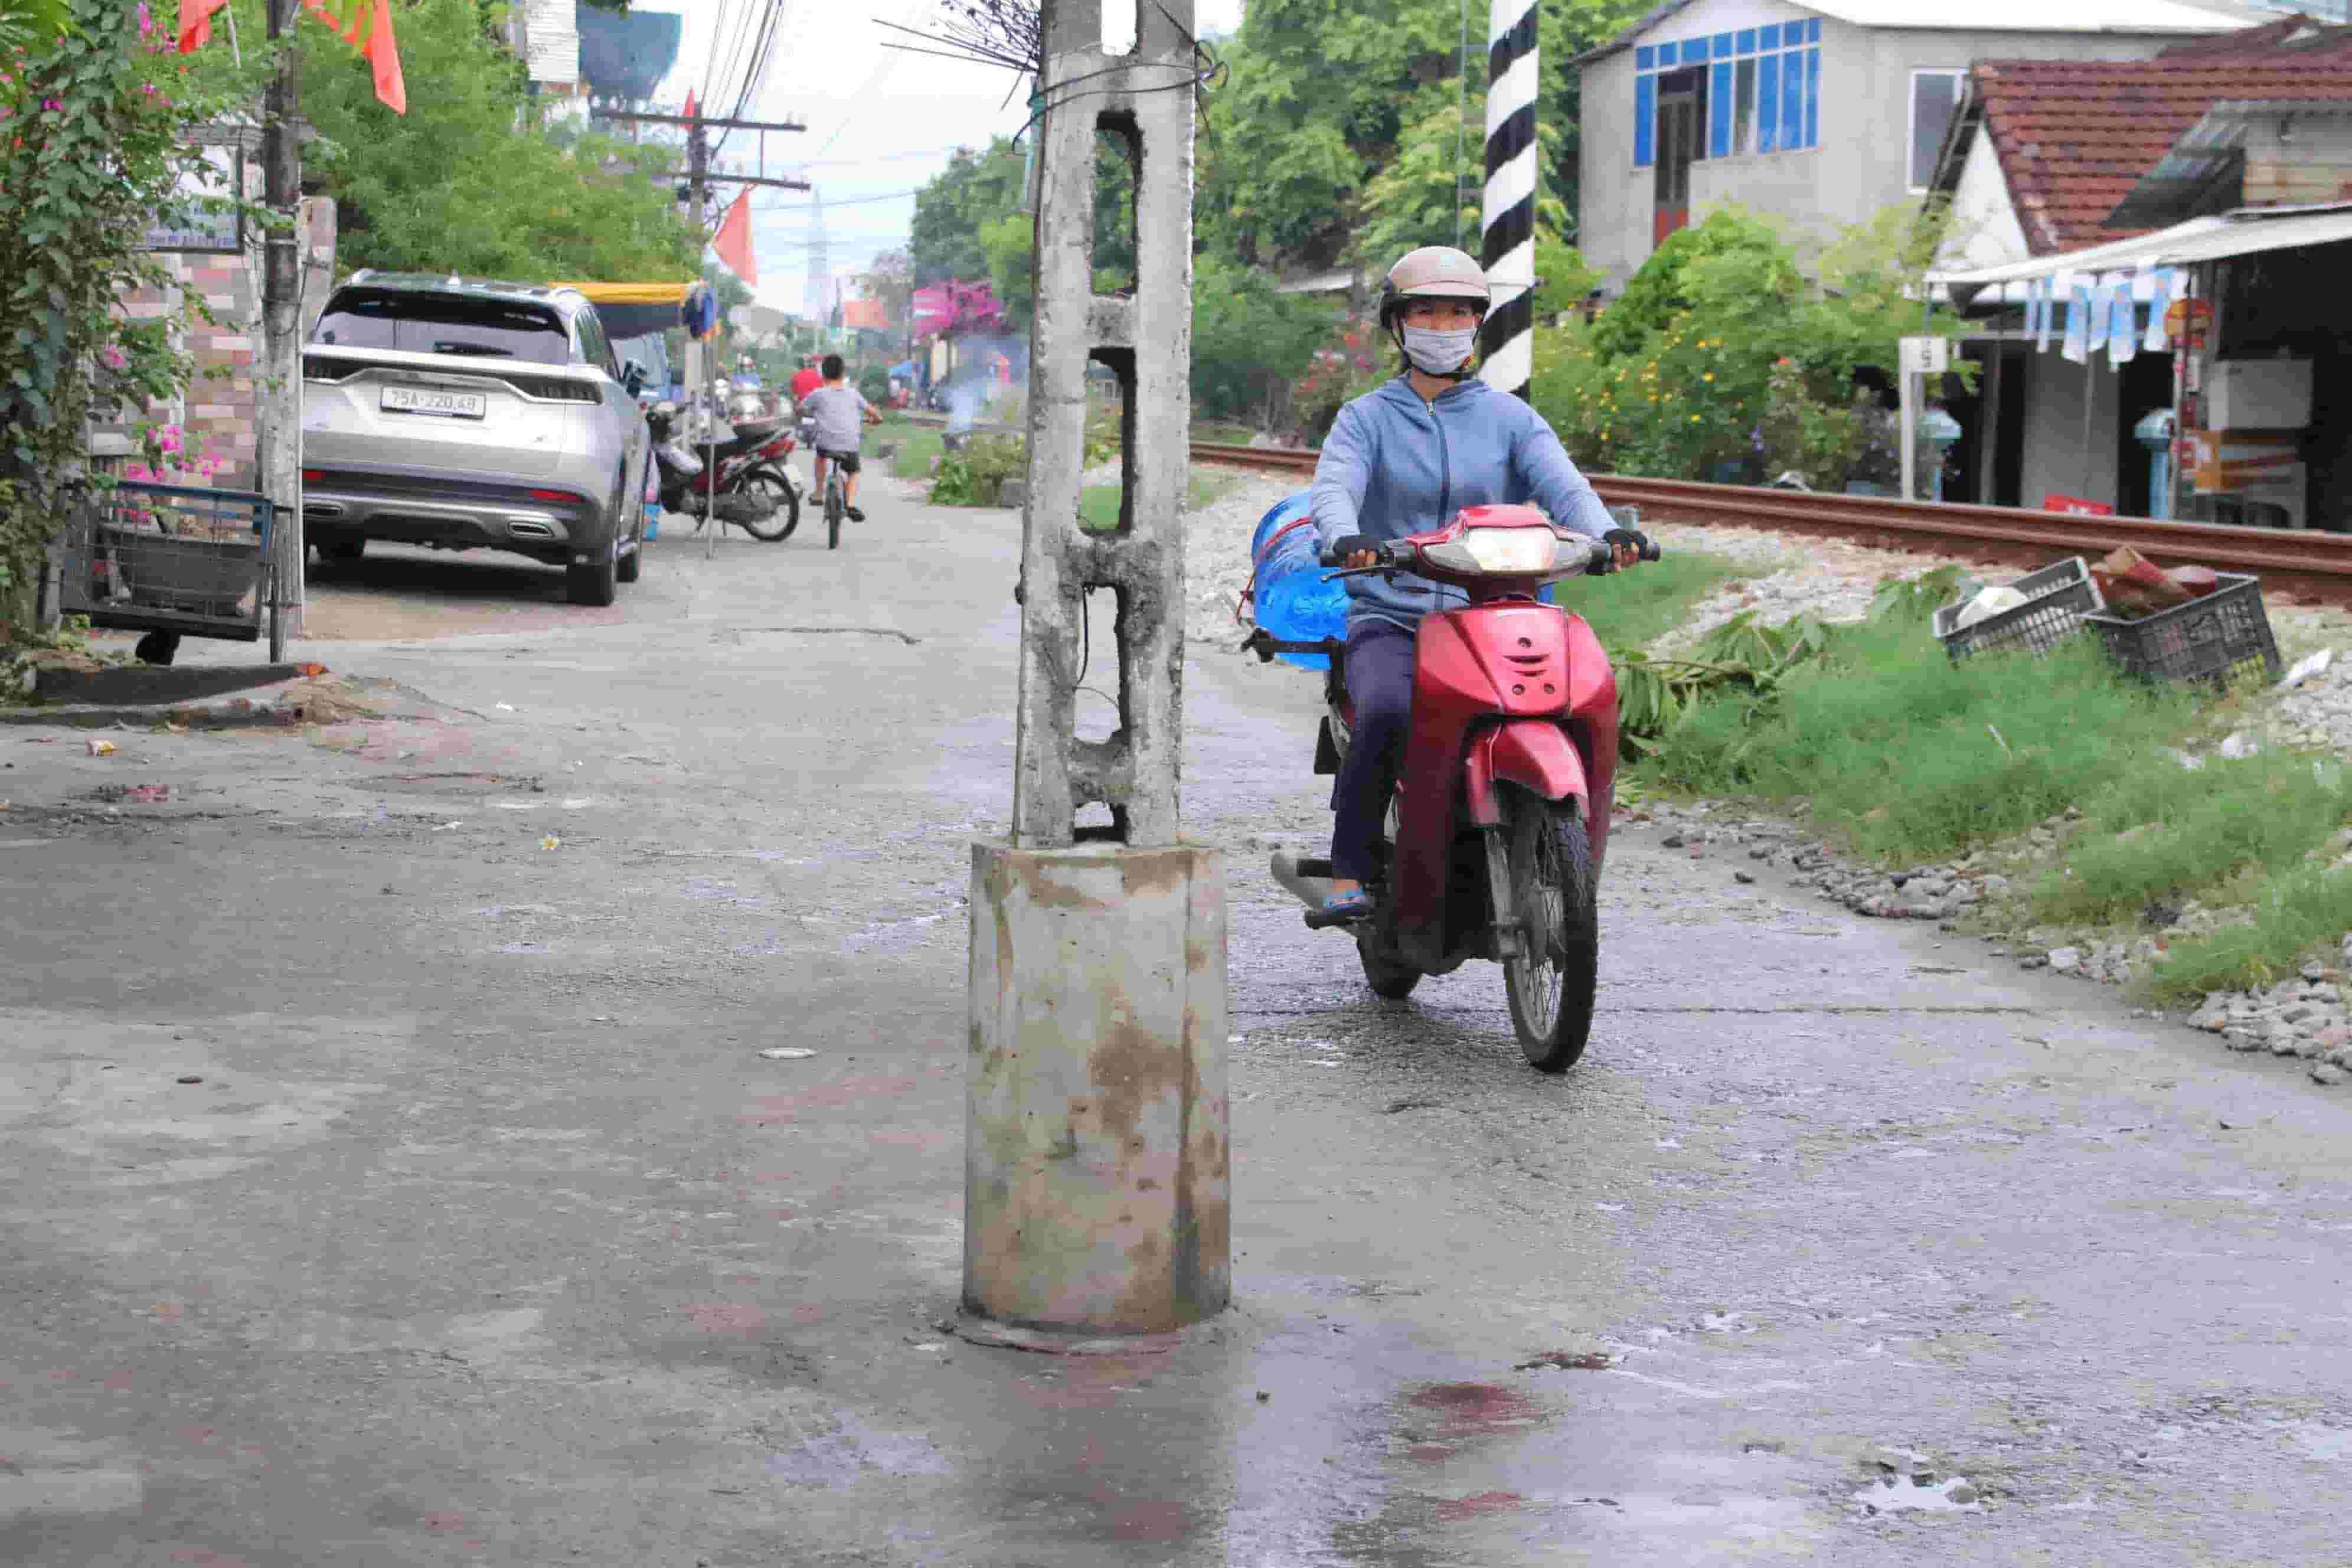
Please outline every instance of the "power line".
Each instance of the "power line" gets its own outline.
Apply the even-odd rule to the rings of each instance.
[[[898,192],[864,197],[833,201],[830,205],[835,207],[842,207],[902,200],[918,195],[929,185]],[[754,212],[786,212],[801,210],[796,205],[775,203],[761,206],[755,205]]]

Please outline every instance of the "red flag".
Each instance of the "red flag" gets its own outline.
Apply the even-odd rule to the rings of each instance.
[[[388,0],[374,0],[373,26],[362,50],[372,68],[374,89],[379,100],[396,113],[404,115],[407,108],[404,82]]]
[[[689,120],[698,118],[694,89],[689,86],[685,99],[684,117]]]
[[[747,287],[757,288],[757,275],[750,226],[749,188],[745,188],[731,205],[712,243],[712,247],[720,260],[730,268]]]
[[[180,53],[192,53],[210,40],[210,17],[227,5],[228,0],[180,0],[179,16],[178,47]]]

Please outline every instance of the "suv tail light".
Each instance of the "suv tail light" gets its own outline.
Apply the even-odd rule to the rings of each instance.
[[[581,498],[575,493],[562,490],[534,488],[527,491],[530,498],[539,500],[563,504],[577,505],[582,504]]]

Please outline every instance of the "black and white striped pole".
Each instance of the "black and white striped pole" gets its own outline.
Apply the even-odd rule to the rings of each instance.
[[[1534,221],[1538,161],[1536,131],[1536,107],[1539,76],[1537,0],[1490,0],[1490,39],[1481,264],[1487,274],[1493,301],[1482,330],[1483,379],[1501,390],[1525,397],[1531,379],[1534,265]]]

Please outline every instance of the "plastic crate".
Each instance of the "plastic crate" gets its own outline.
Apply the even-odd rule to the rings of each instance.
[[[2104,609],[2104,601],[2083,557],[2074,557],[2053,563],[2010,584],[2025,596],[2027,603],[1962,628],[1955,624],[1967,601],[1938,608],[1933,616],[1933,631],[1954,663],[1982,653],[2003,651],[2047,652],[2083,631],[2084,616]]]
[[[2219,573],[2220,587],[2210,595],[2133,621],[2104,613],[2085,617],[2121,667],[2153,682],[2210,680],[2225,683],[2259,667],[2265,679],[2274,681],[2281,676],[2281,659],[2261,596],[2257,576]]]

